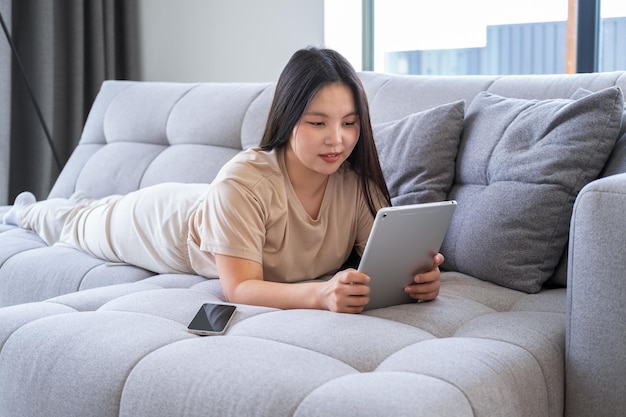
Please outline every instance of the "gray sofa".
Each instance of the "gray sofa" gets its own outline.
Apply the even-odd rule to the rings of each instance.
[[[445,198],[456,198],[459,206],[442,250],[446,256],[440,296],[432,302],[389,307],[351,315],[312,310],[280,310],[240,305],[234,322],[225,336],[199,337],[186,332],[186,326],[202,303],[224,301],[219,280],[189,275],[158,275],[131,265],[112,265],[65,247],[48,247],[30,232],[0,224],[0,416],[409,416],[617,416],[626,413],[626,325],[626,217],[626,128],[621,90],[626,87],[626,72],[576,75],[504,76],[398,76],[363,72],[382,164],[396,204]],[[126,192],[160,182],[210,182],[221,166],[236,153],[259,142],[273,92],[274,84],[189,84],[105,81],[86,122],[81,140],[48,197],[70,196],[77,189],[93,197]]]

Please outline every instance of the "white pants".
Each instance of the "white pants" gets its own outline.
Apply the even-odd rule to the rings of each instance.
[[[209,184],[195,184],[165,183],[144,188],[125,195],[117,195],[99,199],[83,199],[76,201],[65,199],[49,199],[29,205],[19,213],[18,220],[20,227],[34,231],[49,245],[63,245],[79,249],[95,257],[111,262],[132,264],[159,273],[194,273],[190,265],[187,243],[189,229],[188,222],[191,215],[208,190]]]

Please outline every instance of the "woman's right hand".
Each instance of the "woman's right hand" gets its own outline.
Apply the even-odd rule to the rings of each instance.
[[[370,288],[367,284],[371,281],[368,276],[353,269],[347,269],[339,272],[328,281],[313,281],[301,283],[284,283],[265,281],[261,264],[245,259],[216,254],[215,259],[220,278],[220,282],[228,302],[264,306],[283,309],[304,308],[326,309],[337,312],[354,313],[360,313],[369,301]]]
[[[327,310],[336,312],[349,313],[361,313],[369,300],[370,289],[368,284],[370,279],[366,274],[359,272],[354,269],[347,269],[338,272],[328,281],[324,285],[322,291],[322,302]]]

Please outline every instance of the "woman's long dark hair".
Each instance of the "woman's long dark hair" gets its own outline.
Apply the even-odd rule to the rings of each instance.
[[[352,91],[360,125],[360,135],[356,145],[348,158],[351,168],[358,176],[370,211],[375,215],[379,205],[391,205],[389,192],[381,169],[373,136],[366,93],[356,72],[349,62],[340,54],[333,50],[310,47],[295,52],[285,67],[278,80],[265,131],[260,146],[264,151],[285,146],[288,142],[294,127],[302,116],[307,106],[321,88],[332,83],[340,83],[345,85]],[[372,191],[372,183],[376,189]]]

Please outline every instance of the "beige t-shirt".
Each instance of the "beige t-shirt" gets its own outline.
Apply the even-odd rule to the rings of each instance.
[[[348,169],[341,169],[329,177],[318,218],[314,219],[309,216],[297,197],[286,172],[283,150],[265,151],[251,149],[241,153],[224,166],[212,184],[206,196],[192,215],[189,222],[189,254],[192,268],[199,274],[209,277],[218,277],[214,254],[228,255],[248,259],[263,265],[264,280],[280,282],[295,282],[333,274],[341,267],[354,247],[361,255],[373,224],[373,217],[362,194],[356,174]]]

